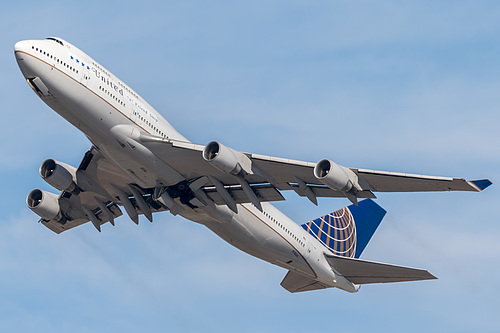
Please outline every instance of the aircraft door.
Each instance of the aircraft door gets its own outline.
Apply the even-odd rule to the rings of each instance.
[[[307,240],[307,245],[305,253],[305,258],[307,259],[311,256],[312,248],[313,250],[313,245],[308,241]]]
[[[133,99],[129,97],[128,98],[130,101],[131,106],[131,110],[130,119],[135,122],[136,122],[137,116],[137,106]]]
[[[90,79],[90,71],[88,67],[83,67],[82,65],[82,72],[81,83],[85,86],[87,86]]]

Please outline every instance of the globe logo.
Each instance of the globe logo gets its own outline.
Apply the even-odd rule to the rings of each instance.
[[[349,209],[344,208],[339,210],[309,222],[309,223],[303,225],[304,228],[335,255],[353,258],[356,251],[356,228],[354,219]]]

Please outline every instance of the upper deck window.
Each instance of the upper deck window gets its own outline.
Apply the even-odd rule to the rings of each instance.
[[[58,39],[51,37],[45,39],[50,40],[52,40],[58,43],[63,46],[65,45]]]

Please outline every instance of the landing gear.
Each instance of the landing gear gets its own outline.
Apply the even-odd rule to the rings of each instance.
[[[179,198],[180,202],[188,206],[193,209],[198,208],[189,202],[195,197],[194,192],[190,189],[188,180],[184,180],[174,185],[161,189],[155,189],[155,197],[159,198],[162,193],[166,192],[171,199]]]

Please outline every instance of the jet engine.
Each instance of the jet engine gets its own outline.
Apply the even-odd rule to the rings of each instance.
[[[46,220],[50,220],[54,219],[59,220],[61,216],[60,211],[60,207],[58,199],[58,195],[52,193],[37,189],[31,191],[27,197],[26,202],[29,208],[35,213],[41,217]]]
[[[357,182],[357,177],[352,170],[345,167],[339,165],[332,161],[324,159],[317,163],[314,169],[314,173],[315,177],[330,188],[334,190],[345,192],[349,192],[354,188],[359,190],[359,186]]]
[[[215,167],[221,171],[235,175],[240,174],[243,170],[246,174],[251,173],[251,161],[247,156],[240,152],[234,150],[225,146],[218,142],[212,141],[204,147],[203,156],[204,160],[211,163]]]
[[[51,159],[46,159],[42,164],[39,169],[40,176],[48,183],[55,188],[62,191],[74,192],[78,190],[78,188],[74,181],[74,177],[76,174],[76,168],[61,162]]]

